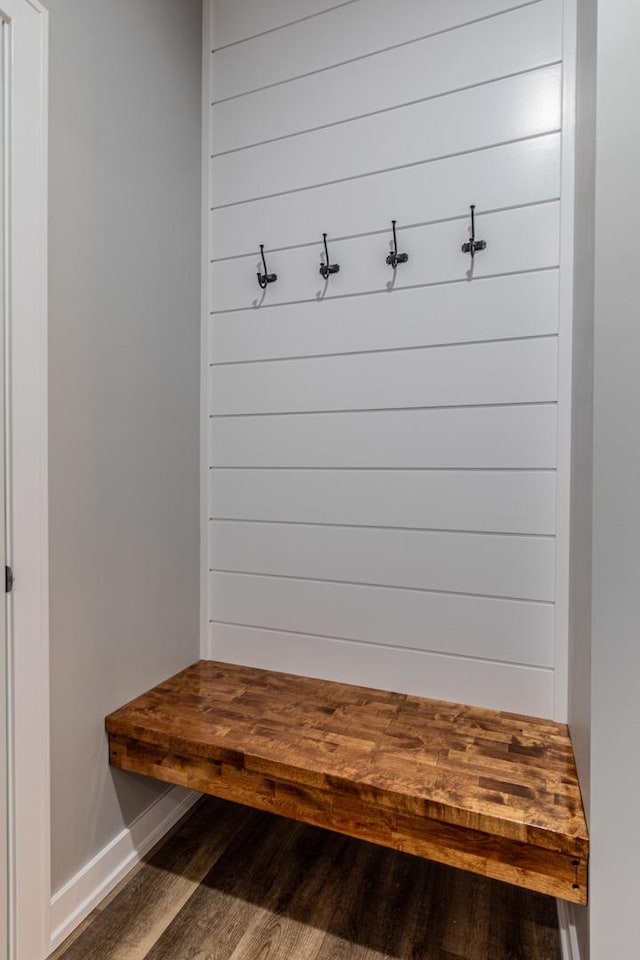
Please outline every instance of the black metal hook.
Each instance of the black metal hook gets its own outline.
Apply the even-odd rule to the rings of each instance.
[[[264,273],[257,272],[258,283],[261,289],[265,289],[269,283],[277,282],[277,274],[273,273],[268,273],[264,252],[264,245],[260,243],[260,250],[264,271]]]
[[[466,242],[462,245],[462,252],[470,254],[473,261],[476,252],[485,250],[487,246],[486,241],[475,239],[475,206],[473,203],[470,207],[471,213],[471,231],[470,240]]]
[[[394,249],[386,258],[386,263],[395,270],[398,264],[408,262],[410,256],[406,253],[398,253],[396,229],[397,220],[392,220],[393,239]]]
[[[323,238],[325,253],[325,261],[327,262],[321,264],[319,271],[323,279],[327,280],[330,275],[338,273],[340,270],[340,264],[331,264],[329,258],[327,242],[327,233],[323,233]]]

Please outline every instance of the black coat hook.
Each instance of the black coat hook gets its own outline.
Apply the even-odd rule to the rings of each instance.
[[[331,264],[329,258],[327,242],[327,233],[323,233],[323,238],[325,253],[325,263],[321,264],[319,271],[323,279],[327,280],[330,275],[338,273],[340,270],[340,264]]]
[[[386,258],[386,263],[395,270],[398,264],[408,262],[410,256],[406,253],[398,253],[396,230],[396,220],[392,220],[393,239],[394,249]]]
[[[466,242],[462,245],[462,252],[470,254],[473,261],[476,252],[485,250],[487,246],[486,241],[475,239],[475,205],[472,204],[470,208],[471,212],[471,231],[470,240]]]
[[[269,283],[277,282],[277,274],[273,273],[268,273],[264,252],[264,245],[260,243],[260,251],[263,263],[264,273],[257,272],[258,283],[261,289],[265,289]]]

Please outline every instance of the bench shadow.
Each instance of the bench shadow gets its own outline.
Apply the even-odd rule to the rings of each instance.
[[[90,921],[54,960],[212,960],[488,960],[561,960],[555,900],[489,879],[227,801],[206,797],[139,866],[135,873],[100,906]]]
[[[370,954],[406,960],[560,960],[555,899],[426,860],[264,812],[254,811],[201,883],[194,902],[185,906],[187,927],[207,916],[220,923],[216,902],[225,902],[225,923],[241,929],[255,924],[252,934],[245,934],[241,957],[262,957],[266,942],[272,944],[279,959],[278,940],[300,940],[299,951],[281,955],[306,960],[304,941],[314,942],[312,957],[322,960],[339,957],[370,960]],[[207,798],[202,809],[211,809],[211,829],[215,829],[215,821],[224,802]]]

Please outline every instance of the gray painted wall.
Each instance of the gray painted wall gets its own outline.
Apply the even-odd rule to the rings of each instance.
[[[165,786],[108,769],[103,715],[199,656],[199,379],[202,0],[48,0],[51,24],[50,443],[52,735],[52,842],[54,891],[165,790]]]
[[[591,834],[590,907],[574,914],[583,960],[636,960],[640,953],[640,935],[637,922],[637,862],[640,846],[637,798],[640,788],[637,736],[637,707],[640,660],[638,625],[640,617],[640,507],[640,437],[636,424],[640,403],[640,343],[637,251],[634,247],[640,204],[637,172],[640,165],[640,139],[632,91],[639,89],[640,73],[636,52],[640,41],[640,8],[635,0],[585,0],[579,4],[578,113],[576,200],[576,344],[575,371],[571,669],[570,674],[570,719]]]
[[[638,733],[640,586],[640,432],[637,427],[640,410],[640,296],[638,282],[638,225],[640,221],[640,132],[637,113],[637,92],[640,87],[640,4],[635,0],[600,0],[598,15],[595,286],[593,556],[592,637],[591,818],[592,851],[590,924],[592,960],[636,960],[640,954],[640,929],[638,925],[638,858],[640,851]]]

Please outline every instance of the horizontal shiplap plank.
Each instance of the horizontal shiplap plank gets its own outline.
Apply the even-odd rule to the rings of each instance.
[[[473,21],[518,6],[515,0],[421,0],[394,0],[393,5],[386,0],[360,0],[360,2],[335,9],[320,16],[250,40],[234,48],[219,50],[214,56],[213,98],[219,100],[329,67]],[[216,43],[220,44],[219,30],[224,28],[219,13],[216,17]],[[241,27],[236,27],[236,35],[240,33]]]
[[[228,204],[353,177],[552,132],[560,128],[561,104],[561,69],[556,65],[427,101],[412,104],[382,113],[217,157],[210,163],[212,205]]]
[[[211,521],[210,558],[211,568],[215,570],[343,581],[531,600],[552,601],[554,594],[554,542],[552,538],[379,529],[223,521]]]
[[[517,337],[543,336],[556,333],[558,328],[558,271],[550,271],[483,279],[472,284],[461,283],[395,291],[392,300],[385,293],[361,296],[355,309],[351,298],[334,298],[321,303],[279,305],[267,310],[215,314],[209,318],[209,359],[211,363],[221,363],[424,346]]]
[[[215,0],[215,44],[216,48],[236,43],[269,31],[281,28],[296,21],[321,13],[341,5],[341,0],[269,0],[265,3],[257,3],[253,0]]]
[[[250,665],[262,668],[404,692],[410,694],[551,718],[553,711],[553,672],[548,670],[440,655],[323,638],[220,624],[211,624],[208,656],[217,660]]]
[[[210,301],[212,310],[249,309],[281,303],[319,299],[380,291],[391,292],[405,287],[471,279],[471,258],[460,249],[468,236],[468,219],[461,219],[401,230],[398,234],[399,244],[409,255],[410,261],[393,272],[385,262],[389,247],[386,236],[371,235],[329,243],[330,262],[340,264],[340,271],[325,282],[318,271],[325,254],[322,244],[279,252],[269,257],[269,269],[277,272],[278,280],[262,292],[257,285],[256,271],[263,268],[252,256],[217,262],[210,265]],[[473,278],[556,267],[559,259],[559,203],[551,203],[494,213],[476,212],[476,237],[486,241],[487,249],[476,256],[473,267]]]
[[[556,428],[557,414],[555,405],[536,406],[445,409],[327,414],[302,414],[229,418],[213,418],[210,422],[210,441],[211,465],[223,467],[324,467],[481,468],[556,468]]]
[[[542,0],[497,18],[476,22],[466,28],[445,33],[373,56],[349,62],[328,72],[317,73],[239,98],[217,103],[212,109],[215,153],[221,153],[396,107],[417,99],[423,100],[561,60],[561,0]]]
[[[553,666],[554,605],[328,582],[220,573],[210,574],[210,617],[216,621],[304,634],[313,634],[354,641],[544,667]]]
[[[557,396],[557,337],[529,340],[512,340],[426,349],[218,366],[210,367],[209,412],[213,415],[304,412],[525,403],[553,401]]]
[[[555,530],[555,474],[551,472],[434,471],[264,470],[210,470],[210,517],[222,519],[384,526],[529,534],[553,534]]]
[[[388,229],[390,240],[391,220],[396,219],[399,225],[447,219],[464,215],[472,202],[481,197],[484,209],[498,209],[542,202],[560,197],[561,134],[554,133],[480,151],[276,197],[215,209],[211,213],[212,260],[254,252],[258,240],[271,249],[311,242],[321,235],[330,223],[333,235],[339,237]]]

